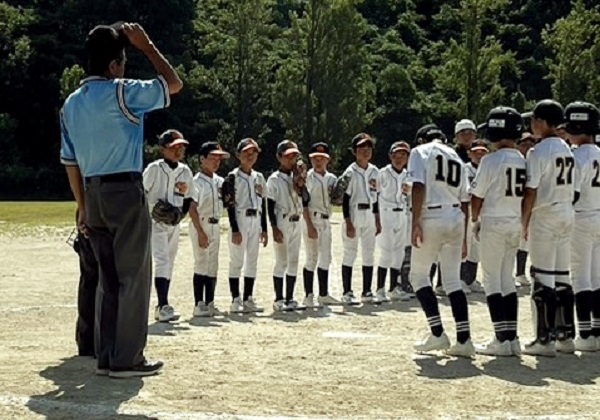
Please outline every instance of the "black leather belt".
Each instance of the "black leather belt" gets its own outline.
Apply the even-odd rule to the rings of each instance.
[[[426,208],[429,210],[441,209],[445,206],[439,205],[435,206],[430,206]],[[452,206],[450,207],[457,208],[461,206],[458,204],[452,204]]]
[[[256,209],[248,209],[245,211],[245,215],[248,217],[256,217],[258,213]]]
[[[403,208],[394,208],[390,210],[393,212],[402,212],[403,210]]]
[[[291,222],[298,222],[300,220],[300,216],[298,215],[290,215],[288,219]]]
[[[314,212],[313,215],[315,217],[326,220],[329,219],[329,215],[327,214],[320,213],[318,212]]]
[[[217,224],[219,223],[219,219],[213,217],[209,217],[211,218],[206,219],[209,224]]]
[[[371,206],[370,204],[360,203],[358,204],[357,205],[357,209],[360,210],[368,210],[372,207]]]
[[[126,182],[142,180],[142,174],[138,172],[123,172],[121,173],[117,173],[97,176],[89,177],[85,177],[85,183],[87,184],[95,182],[104,183]]]

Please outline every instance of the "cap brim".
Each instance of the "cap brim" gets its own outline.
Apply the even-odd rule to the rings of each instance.
[[[295,148],[291,148],[286,150],[282,153],[281,152],[281,156],[286,156],[292,154],[301,154],[299,150],[300,149]]]
[[[228,158],[230,157],[230,153],[227,152],[222,150],[214,150],[210,152],[209,155],[216,155]]]
[[[189,145],[189,143],[187,140],[183,139],[175,139],[163,147],[168,148],[170,148],[181,144],[185,145]]]
[[[521,116],[523,118],[532,118],[533,116],[533,111],[529,111],[529,112],[522,113]]]
[[[476,146],[472,148],[471,147],[470,151],[476,151],[480,150],[488,152],[489,151],[486,147],[482,146]]]
[[[316,153],[311,153],[309,154],[309,158],[318,157],[322,157],[330,159],[330,155],[326,153],[320,152],[314,152]]]
[[[391,150],[390,149],[390,154],[397,153],[395,152],[403,151],[407,153],[408,154],[410,153],[410,149],[409,149],[406,147],[398,146],[400,147],[396,147]]]
[[[366,143],[370,143],[373,147],[375,145],[375,141],[373,139],[369,138],[365,138],[363,139],[362,139],[356,143],[355,147],[360,147],[366,144]]]
[[[259,146],[254,144],[250,144],[248,145],[247,145],[240,150],[240,152],[244,152],[245,151],[253,148],[257,150],[259,152],[261,152],[261,150]]]

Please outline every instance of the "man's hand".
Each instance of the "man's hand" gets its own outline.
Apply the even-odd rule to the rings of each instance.
[[[307,223],[308,237],[311,239],[317,239],[318,237],[318,232],[317,230],[312,223]]]
[[[423,241],[423,237],[422,228],[420,224],[418,223],[413,223],[412,232],[412,245],[417,248],[419,248]]]
[[[346,223],[346,236],[349,238],[355,238],[356,234],[356,232],[355,227],[354,227],[352,222],[348,220]]]
[[[265,248],[268,244],[268,234],[265,230],[264,232],[261,232],[260,238],[260,242]]]
[[[275,242],[280,244],[283,243],[283,234],[281,230],[278,227],[274,226],[273,229],[273,239]]]
[[[122,30],[127,37],[132,46],[139,50],[143,52],[147,51],[152,45],[152,43],[142,26],[136,23],[124,23]]]
[[[462,249],[462,254],[461,258],[464,259],[467,257],[468,253],[468,249],[466,237],[464,240],[463,238]]]
[[[239,232],[235,232],[237,233],[232,233],[232,243],[236,245],[241,245],[242,241],[242,234]]]
[[[475,239],[479,242],[480,242],[481,223],[480,221],[474,221],[472,227],[472,232]]]
[[[204,231],[202,230],[201,229],[198,233],[198,244],[201,249],[205,249],[209,247],[209,241],[208,237]]]
[[[79,207],[78,211],[77,228],[80,233],[86,238],[89,238],[89,233],[87,225],[85,223],[85,209]]]

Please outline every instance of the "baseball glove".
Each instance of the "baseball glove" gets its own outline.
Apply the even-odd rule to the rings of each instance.
[[[164,200],[159,200],[154,206],[151,213],[153,219],[157,222],[161,222],[168,225],[175,226],[182,220],[184,216],[183,212],[179,208]]]
[[[347,173],[338,178],[332,190],[331,196],[331,200],[332,204],[337,205],[342,205],[344,195],[350,183],[352,177],[350,173]]]
[[[235,206],[235,175],[231,172],[224,180],[221,189],[221,193],[223,204],[226,209]]]
[[[292,180],[295,191],[302,196],[304,188],[306,184],[307,174],[307,166],[302,160],[298,160],[298,161],[292,173]]]

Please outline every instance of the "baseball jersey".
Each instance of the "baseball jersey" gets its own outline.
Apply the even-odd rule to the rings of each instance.
[[[267,197],[275,202],[275,207],[276,213],[283,216],[296,215],[301,215],[303,211],[303,207],[301,198],[295,189],[293,183],[292,176],[276,170],[267,180]]]
[[[309,209],[311,213],[316,212],[322,214],[331,215],[332,210],[331,199],[331,192],[337,180],[336,176],[331,173],[326,171],[324,175],[319,174],[312,169],[310,169],[307,174],[306,186],[310,196]]]
[[[575,211],[585,211],[600,210],[600,148],[593,144],[585,144],[580,146],[573,151],[575,162],[575,190],[580,192],[580,196],[578,200],[574,205]]]
[[[236,210],[243,211],[250,209],[256,210],[259,213],[262,209],[263,199],[266,193],[266,184],[263,174],[253,170],[248,174],[236,167],[231,173],[235,176],[235,202]]]
[[[361,168],[358,164],[354,163],[347,168],[342,176],[342,177],[350,175],[350,181],[346,190],[345,193],[350,196],[350,207],[354,207],[359,204],[369,204],[371,206],[377,202],[378,190],[378,182],[379,172],[376,166],[369,163],[366,169]]]
[[[192,198],[198,205],[197,211],[200,217],[209,218],[220,218],[223,212],[223,205],[221,197],[221,189],[223,182],[223,178],[215,174],[211,177],[201,172],[194,176],[195,192]]]
[[[476,175],[479,166],[475,166],[472,162],[468,162],[470,163],[465,164],[464,167],[465,176],[467,177],[468,185],[473,181]]]
[[[408,183],[408,173],[406,169],[404,169],[400,172],[396,171],[390,163],[379,171],[379,205],[380,209],[385,208],[406,208],[406,196],[402,191],[402,185]]]
[[[475,177],[468,191],[473,195],[484,200],[481,211],[481,217],[521,217],[521,205],[525,187],[526,177],[526,164],[525,159],[518,150],[509,148],[502,148],[493,153],[486,156],[482,159]]]
[[[423,205],[424,209],[442,205],[456,205],[470,200],[467,190],[467,182],[462,161],[453,149],[438,141],[434,141],[429,143],[418,146],[412,150],[409,157],[408,168],[409,178],[412,183],[420,183],[425,185],[425,197]]]
[[[561,203],[572,203],[574,196],[574,168],[575,164],[573,154],[567,144],[561,139],[557,137],[551,137],[543,140],[536,144],[535,148],[531,149],[528,153],[527,158],[527,177],[526,188],[537,189],[537,195],[533,210],[534,211]]]
[[[151,210],[158,200],[165,200],[177,207],[182,207],[184,199],[193,197],[195,193],[194,181],[192,172],[186,164],[179,162],[175,168],[171,168],[164,158],[150,163],[143,173],[143,183],[147,196],[149,207]]]

